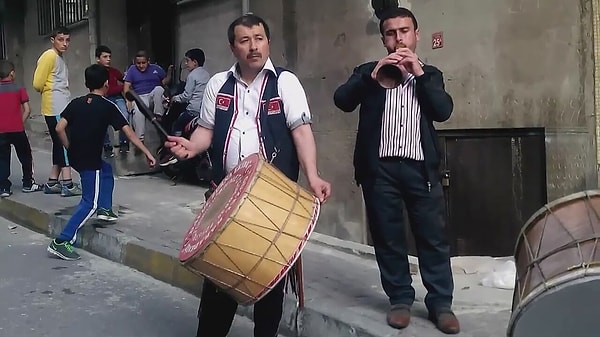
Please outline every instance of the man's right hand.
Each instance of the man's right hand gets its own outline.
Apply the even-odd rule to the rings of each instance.
[[[167,140],[164,144],[166,148],[170,150],[177,158],[183,160],[194,157],[198,153],[194,146],[192,142],[187,139],[183,137],[173,136],[168,136]]]
[[[397,53],[392,53],[387,56],[381,59],[377,64],[371,74],[371,77],[373,80],[377,80],[377,72],[378,74],[380,68],[386,65],[397,65],[399,69],[400,68],[403,73],[406,73],[406,69],[403,65],[399,65],[400,61],[404,58]]]

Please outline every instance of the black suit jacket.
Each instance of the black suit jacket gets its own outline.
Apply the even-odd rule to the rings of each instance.
[[[371,78],[371,73],[378,62],[369,62],[356,67],[347,82],[340,86],[334,94],[334,102],[337,107],[346,112],[352,112],[360,104],[359,123],[354,155],[355,179],[358,185],[371,183],[378,166],[379,150],[382,122],[382,117],[385,101],[385,89]],[[442,72],[434,66],[423,65],[424,74],[416,78],[416,92],[421,110],[420,132],[426,167],[425,178],[432,186],[440,182],[439,166],[440,162],[440,155],[437,134],[432,122],[443,122],[450,118],[453,108],[453,101],[451,97],[445,90]]]

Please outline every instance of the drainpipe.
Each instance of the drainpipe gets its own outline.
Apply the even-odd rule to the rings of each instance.
[[[593,0],[592,3],[593,27],[593,44],[594,52],[593,56],[594,60],[594,105],[595,127],[596,149],[597,172],[600,172],[600,0]]]
[[[90,61],[93,65],[96,61],[95,50],[98,44],[98,31],[97,26],[98,28],[97,12],[98,4],[97,0],[88,0],[88,29],[89,35],[90,57]]]
[[[246,14],[250,11],[249,6],[249,0],[242,0],[242,15]]]

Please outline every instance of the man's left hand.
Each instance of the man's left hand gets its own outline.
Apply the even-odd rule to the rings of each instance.
[[[424,72],[420,63],[417,55],[408,48],[401,48],[396,51],[396,53],[403,58],[398,64],[405,67],[406,71],[412,74],[416,77],[420,76],[424,74]]]
[[[331,194],[331,184],[318,176],[315,177],[309,180],[309,184],[316,197],[322,202],[320,203],[325,203]]]

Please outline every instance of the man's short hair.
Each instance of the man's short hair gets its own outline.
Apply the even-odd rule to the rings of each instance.
[[[5,60],[0,60],[0,79],[2,79],[7,78],[10,74],[15,69],[14,65],[11,61]]]
[[[202,49],[196,48],[194,48],[187,51],[184,56],[188,58],[197,62],[199,66],[203,66],[205,62],[205,55]]]
[[[70,35],[70,31],[67,27],[63,26],[58,26],[52,31],[51,36],[53,38],[60,34],[66,35]]]
[[[149,59],[148,54],[145,50],[140,50],[138,51],[137,51],[134,58],[143,57],[147,59],[147,60]]]
[[[381,35],[384,36],[383,26],[386,20],[399,17],[402,18],[409,18],[412,20],[415,30],[418,29],[418,23],[416,18],[412,12],[408,9],[403,7],[394,8],[388,9],[383,12],[380,17],[379,27]]]
[[[111,49],[107,46],[103,45],[99,45],[96,49],[95,51],[95,55],[98,59],[103,53],[113,54],[112,53]]]
[[[229,27],[227,32],[230,45],[233,45],[235,40],[235,27],[241,25],[250,28],[254,26],[261,25],[264,27],[265,33],[268,40],[270,40],[270,32],[269,27],[265,20],[258,16],[251,13],[243,15],[232,22]]]
[[[85,69],[85,86],[90,90],[94,90],[99,89],[103,87],[106,81],[108,81],[109,75],[108,70],[104,67],[98,64],[93,64]]]

